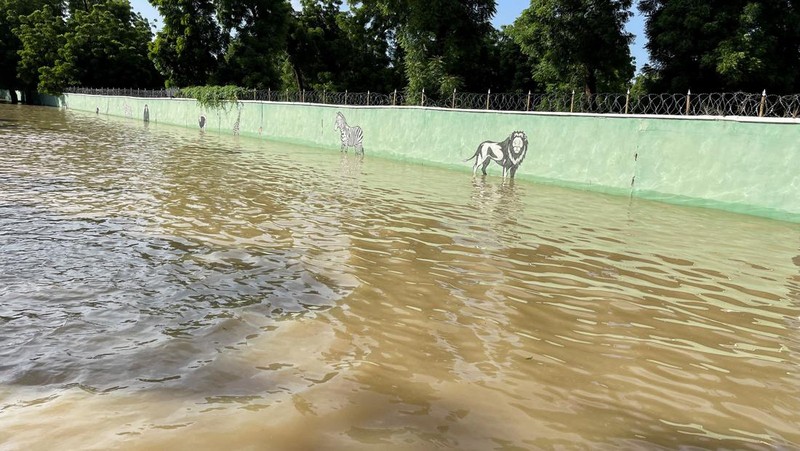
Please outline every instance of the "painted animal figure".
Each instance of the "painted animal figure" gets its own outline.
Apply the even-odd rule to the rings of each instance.
[[[237,118],[233,126],[233,134],[238,136],[240,134],[240,130],[241,110],[241,106],[238,110]]]
[[[509,177],[514,178],[516,172],[526,155],[528,144],[527,138],[525,133],[521,131],[514,131],[508,138],[501,142],[485,141],[480,144],[473,156],[465,161],[475,160],[473,168],[473,175],[477,174],[478,167],[481,167],[482,174],[486,175],[486,169],[492,161],[497,162],[502,168],[502,174],[503,178]]]
[[[360,126],[349,126],[341,112],[338,112],[336,116],[335,125],[335,129],[340,131],[341,141],[341,151],[346,152],[348,147],[353,147],[355,152],[363,154],[364,153],[363,146],[363,132]]]

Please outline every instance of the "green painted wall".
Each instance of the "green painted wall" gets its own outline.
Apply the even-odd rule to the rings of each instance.
[[[570,187],[649,198],[674,203],[723,209],[796,222],[800,221],[800,122],[792,119],[764,121],[752,119],[693,118],[689,119],[636,116],[605,116],[453,110],[410,107],[354,107],[268,102],[245,102],[225,110],[204,111],[194,100],[138,98],[66,94],[61,102],[71,109],[142,119],[146,104],[151,122],[197,128],[200,114],[207,116],[206,130],[230,134],[238,117],[243,135],[339,150],[339,134],[334,128],[335,114],[341,110],[349,124],[362,126],[366,154],[471,171],[471,162],[464,162],[484,140],[502,141],[516,129],[526,132],[529,142],[528,154],[516,177]],[[489,175],[499,176],[500,168],[492,162]]]

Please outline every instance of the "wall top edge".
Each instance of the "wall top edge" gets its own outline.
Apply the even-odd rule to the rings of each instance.
[[[741,116],[713,116],[707,115],[689,116],[667,115],[619,114],[576,113],[562,112],[518,111],[474,109],[457,109],[414,105],[410,106],[402,105],[397,106],[379,105],[351,105],[325,104],[306,102],[290,102],[255,100],[240,100],[241,103],[273,104],[279,105],[310,106],[332,108],[365,109],[392,109],[415,110],[425,110],[449,112],[463,112],[479,114],[494,114],[498,113],[516,115],[571,117],[585,117],[623,119],[646,119],[679,120],[722,121],[748,123],[781,124],[800,124],[800,118],[776,118]],[[158,100],[193,101],[195,99],[171,97],[142,97],[118,95],[109,95],[67,93],[63,95],[76,95],[98,97],[130,98],[140,100]]]

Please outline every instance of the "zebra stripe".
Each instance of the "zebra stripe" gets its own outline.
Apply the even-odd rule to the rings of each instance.
[[[233,126],[233,134],[235,135],[239,135],[240,133],[240,128],[241,110],[242,112],[241,107],[239,107],[237,117],[235,122]]]
[[[348,126],[344,117],[341,113],[337,113],[336,124],[336,128],[340,131],[342,151],[349,147],[353,147],[356,152],[363,153],[363,131],[360,126]]]

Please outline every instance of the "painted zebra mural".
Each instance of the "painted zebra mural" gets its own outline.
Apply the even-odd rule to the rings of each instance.
[[[363,154],[364,153],[363,146],[363,132],[360,126],[349,126],[346,121],[345,118],[341,112],[337,112],[335,123],[335,130],[340,130],[341,144],[341,151],[346,152],[348,147],[353,147],[355,152]]]
[[[232,130],[234,135],[238,136],[240,133],[240,127],[241,117],[242,107],[240,104],[237,109],[238,109],[236,121],[234,122]]]

